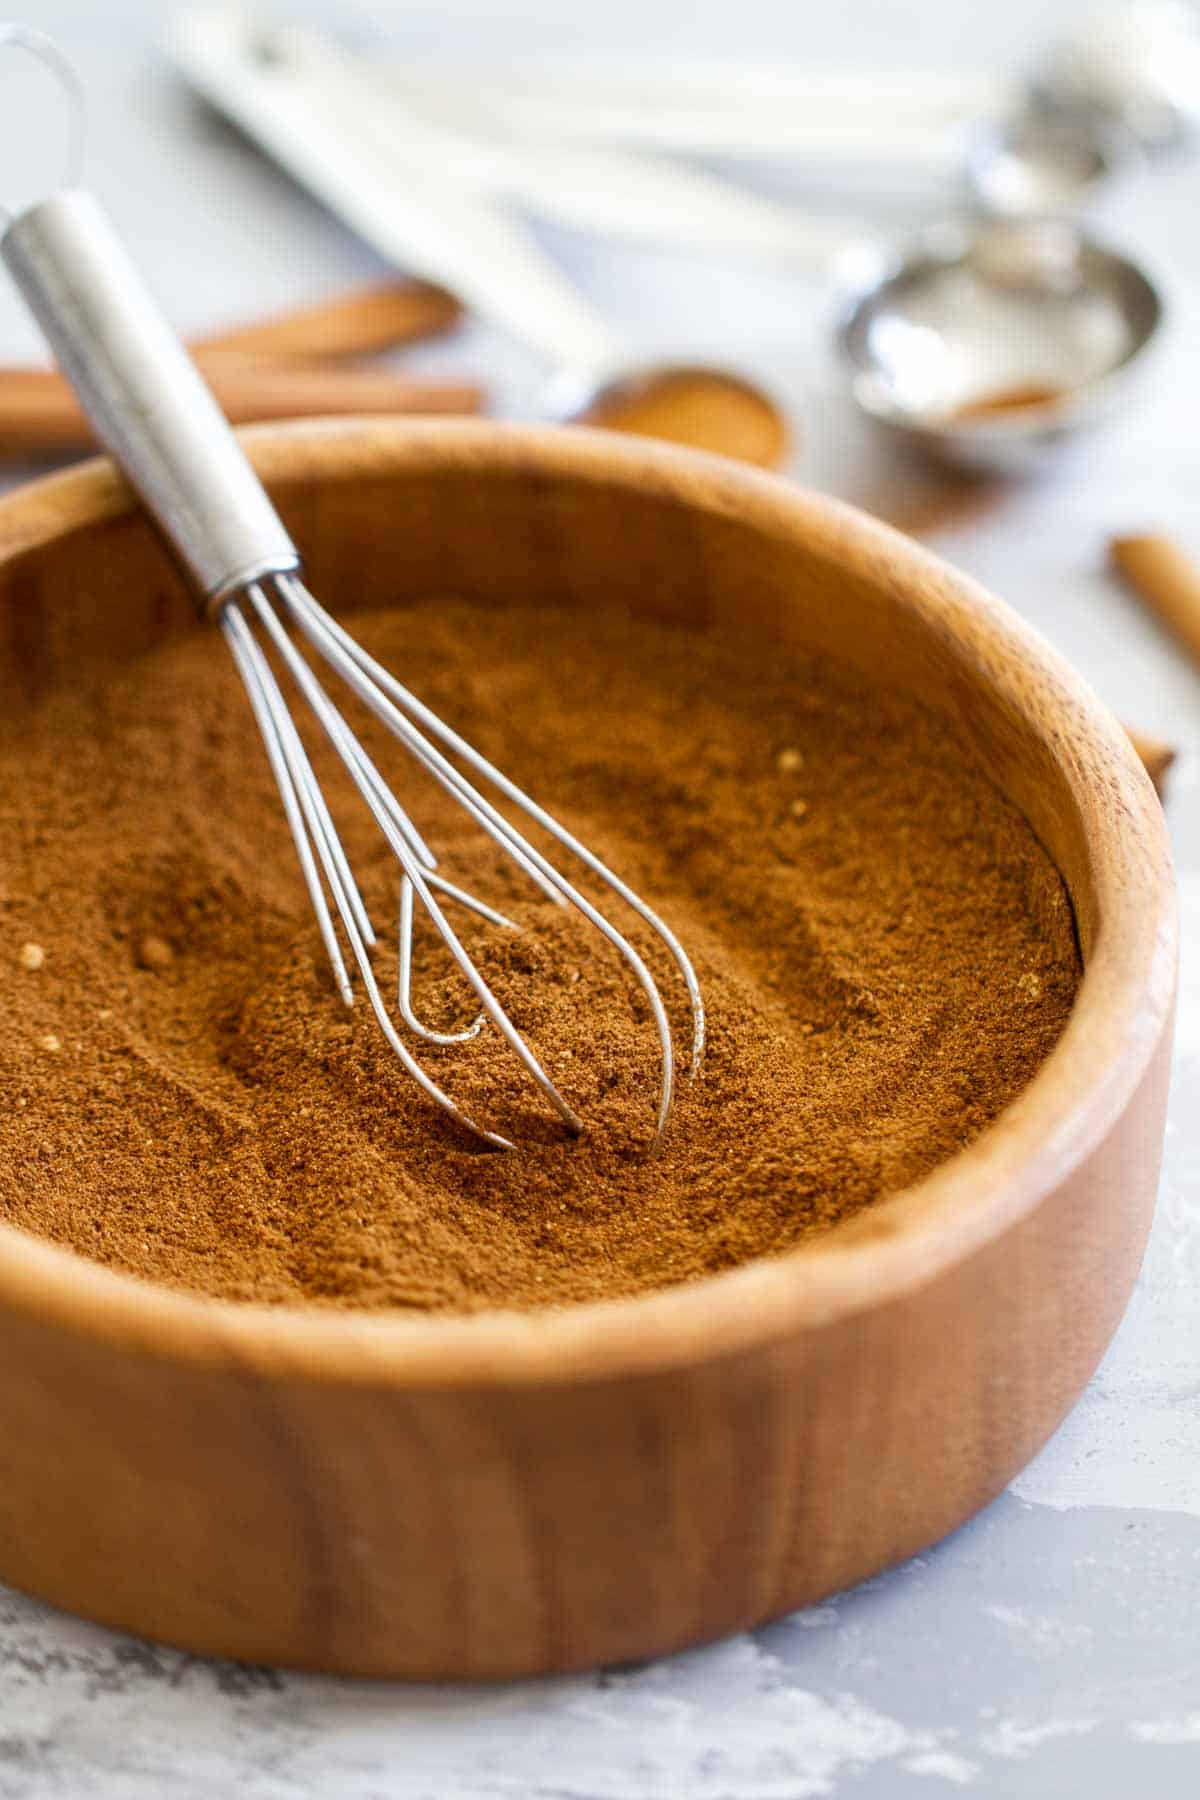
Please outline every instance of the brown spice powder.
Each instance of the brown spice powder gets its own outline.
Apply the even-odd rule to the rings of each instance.
[[[789,429],[781,414],[767,396],[737,377],[701,368],[679,368],[666,370],[603,392],[586,414],[586,422],[633,434],[709,450],[763,467],[778,467],[789,451]]]
[[[638,991],[591,932],[534,894],[368,719],[354,721],[453,876],[521,919],[519,936],[460,922],[485,973],[591,1128],[581,1141],[565,1138],[490,1031],[464,1049],[427,1054],[429,1069],[482,1116],[523,1139],[517,1155],[482,1150],[430,1107],[394,1061],[363,1003],[347,1014],[335,995],[249,708],[222,645],[206,630],[133,661],[116,680],[92,675],[7,719],[0,770],[0,1217],[124,1271],[226,1298],[452,1310],[555,1304],[637,1292],[785,1250],[921,1176],[973,1139],[1023,1087],[1061,1033],[1080,975],[1071,911],[1059,877],[1026,825],[923,710],[874,691],[865,697],[828,669],[753,660],[743,648],[626,615],[434,601],[350,621],[365,645],[563,818],[657,905],[695,955],[711,1017],[703,1077],[683,1090],[665,1153],[643,1160],[657,1080],[653,1038]],[[360,805],[314,746],[369,906],[386,939],[395,915],[395,867]],[[415,991],[430,1023],[462,1024],[472,1009],[424,934]],[[395,953],[385,946],[377,962],[385,995],[395,980]],[[657,957],[681,1029],[685,1010]]]
[[[1051,408],[1062,401],[1069,390],[1042,384],[1030,383],[986,392],[958,405],[951,415],[953,422],[958,423],[990,419],[1014,414]]]

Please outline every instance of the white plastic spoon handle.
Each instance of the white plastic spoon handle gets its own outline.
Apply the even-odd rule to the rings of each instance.
[[[794,94],[779,86],[773,94],[755,97],[753,79],[728,77],[725,92],[708,94],[700,87],[675,89],[667,76],[656,90],[648,84],[624,89],[568,80],[538,82],[500,74],[491,80],[475,71],[432,65],[386,66],[386,80],[398,101],[458,124],[486,121],[489,129],[552,143],[622,145],[702,155],[796,159],[808,162],[899,162],[917,172],[942,172],[956,157],[959,132],[973,122],[1008,116],[1019,106],[1020,89],[1004,80],[968,79],[962,104],[921,104],[905,93],[902,78],[884,87],[869,104],[865,86],[852,103],[823,78],[797,76]]]
[[[546,55],[514,61],[497,60],[463,63],[431,58],[423,62],[380,60],[390,79],[410,87],[438,81],[537,98],[555,97],[574,104],[610,104],[623,107],[702,108],[719,112],[752,108],[817,110],[833,115],[852,110],[901,116],[962,120],[989,111],[1012,84],[987,72],[907,66],[881,67],[823,67],[783,62],[768,64],[712,58],[628,61],[618,57],[583,60]]]
[[[354,127],[354,118],[328,103],[330,97],[282,64],[254,61],[244,26],[224,14],[187,14],[177,28],[174,50],[191,83],[389,261],[446,285],[474,310],[533,345],[553,363],[603,374],[625,362],[620,344],[568,281],[519,226],[438,173],[436,165],[410,163],[402,170],[378,155]]]

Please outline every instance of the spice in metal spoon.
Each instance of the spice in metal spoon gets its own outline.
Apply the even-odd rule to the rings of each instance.
[[[101,669],[76,645],[69,684],[47,686],[39,623],[30,616],[0,644],[0,699],[9,725],[0,754],[0,1006],[0,1218],[121,1270],[196,1292],[239,1300],[456,1312],[555,1305],[647,1291],[796,1247],[926,1174],[977,1136],[1025,1085],[1062,1032],[1080,976],[1072,913],[1060,878],[1032,832],[929,712],[792,654],[612,610],[436,599],[354,616],[355,635],[618,864],[688,938],[710,1007],[711,1037],[701,1079],[683,1092],[662,1156],[641,1156],[656,1052],[638,993],[592,933],[538,895],[427,782],[408,783],[402,753],[369,719],[354,722],[441,851],[448,876],[497,891],[528,932],[470,928],[472,953],[590,1126],[573,1140],[518,1087],[493,1032],[430,1063],[522,1141],[517,1154],[481,1150],[407,1081],[364,1009],[339,1009],[255,728],[229,662],[200,628]],[[314,741],[312,747],[385,942],[395,915],[394,872],[373,826]],[[424,1015],[449,1028],[470,1020],[470,1000],[423,937],[415,985]],[[387,947],[377,962],[385,992],[396,973]],[[24,965],[23,944],[45,950],[36,972]]]
[[[1067,393],[1064,388],[1032,383],[1013,386],[988,392],[961,403],[954,410],[950,418],[957,424],[996,419],[1051,407],[1061,402]]]
[[[615,384],[603,390],[589,412],[579,422],[723,454],[757,466],[772,468],[781,465],[789,451],[789,430],[781,412],[767,396],[752,385],[717,369],[680,367]]]

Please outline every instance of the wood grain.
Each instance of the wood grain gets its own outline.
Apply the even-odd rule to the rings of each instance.
[[[1062,1044],[997,1126],[925,1182],[792,1253],[655,1295],[540,1314],[421,1319],[237,1307],[145,1286],[7,1228],[0,1229],[0,1576],[63,1607],[201,1652],[380,1675],[497,1677],[648,1656],[756,1623],[843,1587],[940,1538],[993,1496],[1054,1430],[1096,1366],[1130,1294],[1152,1213],[1162,1135],[1175,971],[1174,903],[1162,812],[1124,734],[1079,678],[1015,615],[922,549],[861,515],[734,465],[596,432],[505,428],[466,421],[277,427],[245,436],[305,552],[315,588],[336,608],[406,602],[460,588],[503,604],[514,593],[556,606],[647,608],[694,631],[736,633],[770,660],[781,643],[804,645],[935,706],[959,755],[976,759],[1029,819],[1066,876],[1087,971]],[[103,462],[28,487],[0,504],[0,682],[32,669],[46,690],[200,627],[167,554]]]

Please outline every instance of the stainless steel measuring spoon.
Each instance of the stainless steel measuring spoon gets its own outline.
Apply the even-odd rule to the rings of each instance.
[[[1035,467],[1077,434],[1102,422],[1120,404],[1162,325],[1164,309],[1160,292],[1138,264],[1101,244],[1069,220],[1043,219],[942,226],[926,233],[901,254],[881,252],[844,307],[836,338],[855,404],[877,424],[940,458],[969,469],[1017,472]]]

